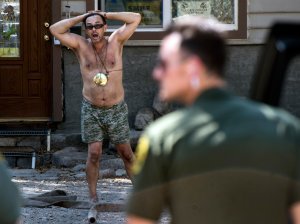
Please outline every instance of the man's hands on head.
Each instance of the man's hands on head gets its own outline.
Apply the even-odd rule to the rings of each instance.
[[[97,13],[103,16],[105,17],[103,18],[108,18],[106,16],[106,12],[104,12],[100,10],[91,10],[87,12],[90,13]]]

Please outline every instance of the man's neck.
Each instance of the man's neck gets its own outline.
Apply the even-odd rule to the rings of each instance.
[[[204,75],[201,80],[198,88],[197,89],[193,89],[189,92],[191,93],[187,95],[186,100],[184,103],[187,105],[192,105],[197,98],[197,97],[207,90],[209,89],[216,88],[222,88],[226,86],[226,82],[221,78],[218,78],[220,77],[215,75],[211,75],[207,74],[209,75]]]
[[[97,50],[100,50],[106,47],[107,41],[105,37],[103,37],[99,42],[95,43],[91,42],[92,46]]]

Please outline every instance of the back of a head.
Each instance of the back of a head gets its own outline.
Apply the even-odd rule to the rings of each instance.
[[[168,27],[166,31],[166,35],[173,33],[180,33],[182,40],[181,45],[181,49],[188,54],[196,55],[200,58],[209,70],[216,73],[222,77],[226,59],[226,50],[224,26],[216,20],[212,18],[207,18],[199,16],[183,16],[175,19],[172,24]]]

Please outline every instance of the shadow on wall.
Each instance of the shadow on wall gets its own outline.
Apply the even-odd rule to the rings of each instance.
[[[158,47],[128,46],[124,48],[123,58],[124,70],[123,81],[125,92],[125,100],[127,103],[129,111],[129,122],[132,130],[142,130],[144,126],[157,117],[156,107],[153,106],[156,96],[157,90],[157,86],[151,75],[157,55]],[[63,52],[64,70],[64,121],[58,125],[57,133],[69,134],[80,133],[80,115],[82,95],[82,84],[80,70],[77,58],[73,52],[64,48]],[[225,75],[231,89],[239,95],[245,97],[249,96],[250,84],[262,49],[262,45],[252,45],[250,46],[228,46],[228,52],[227,65],[225,71]],[[300,83],[300,77],[299,72],[300,60],[293,61],[293,65],[289,70],[286,92],[286,96],[282,106],[298,116],[300,116],[300,95],[296,96],[297,88],[293,88]],[[293,97],[289,97],[292,93]],[[158,114],[161,113],[158,109]],[[141,114],[144,114],[141,119]]]

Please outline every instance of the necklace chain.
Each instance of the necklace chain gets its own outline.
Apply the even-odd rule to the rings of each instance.
[[[95,56],[97,65],[99,71],[100,73],[99,63],[99,59],[101,63],[103,68],[105,69],[106,74],[108,74],[109,73],[105,65],[107,53],[107,42],[105,38],[105,51],[104,62],[101,58],[97,52],[95,47],[93,43],[92,45]]]

